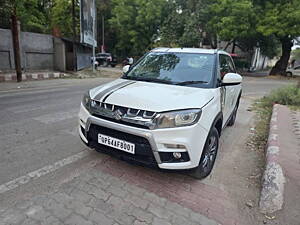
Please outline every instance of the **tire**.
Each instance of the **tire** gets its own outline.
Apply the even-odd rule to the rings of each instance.
[[[219,135],[218,131],[214,126],[209,133],[205,144],[203,150],[198,167],[195,168],[190,171],[190,176],[191,176],[197,179],[202,179],[208,176],[211,172],[213,168],[217,155],[219,144]]]
[[[293,76],[292,72],[288,71],[290,72],[286,72],[287,76],[293,77]]]

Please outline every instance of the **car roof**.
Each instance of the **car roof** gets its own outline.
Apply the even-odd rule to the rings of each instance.
[[[222,50],[215,49],[211,49],[195,48],[171,48],[159,47],[161,48],[156,48],[150,51],[153,52],[165,52],[182,53],[195,53],[212,54],[220,53],[224,54],[229,55],[228,53]]]

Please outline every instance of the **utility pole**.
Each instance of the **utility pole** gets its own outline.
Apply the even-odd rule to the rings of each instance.
[[[76,71],[77,71],[77,67],[76,46],[76,29],[75,12],[75,0],[72,0],[72,21],[73,37],[73,70]]]
[[[22,80],[21,60],[20,54],[19,29],[17,17],[16,7],[15,2],[13,8],[13,9],[11,17],[11,27],[13,43],[14,56],[15,68],[17,76],[17,82],[21,82]]]
[[[96,38],[96,7],[95,0],[93,2],[93,17],[92,15],[93,21],[93,44],[92,48],[93,54],[93,72],[95,72],[95,54]]]
[[[101,52],[104,53],[105,51],[105,32],[104,21],[104,17],[102,14],[102,47]]]

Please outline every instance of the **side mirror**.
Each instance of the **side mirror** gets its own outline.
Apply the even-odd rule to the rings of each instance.
[[[232,85],[240,84],[241,83],[243,78],[239,74],[233,73],[227,73],[226,75],[225,73],[224,79],[223,77],[222,84],[223,86]]]
[[[123,72],[124,74],[128,72],[130,68],[130,65],[127,65],[123,67]]]

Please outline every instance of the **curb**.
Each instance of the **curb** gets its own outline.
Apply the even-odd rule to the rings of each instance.
[[[50,79],[67,77],[70,76],[64,73],[54,72],[40,72],[38,73],[30,73],[22,74],[22,81],[42,80],[46,79]],[[0,74],[0,82],[15,81],[17,80],[17,78],[16,74]]]
[[[271,117],[269,133],[266,152],[266,165],[262,181],[262,188],[260,197],[259,208],[262,213],[273,213],[281,209],[282,209],[284,197],[284,188],[285,178],[282,167],[279,162],[279,153],[280,149],[278,139],[278,107],[280,106],[276,103],[273,107],[272,117]]]

